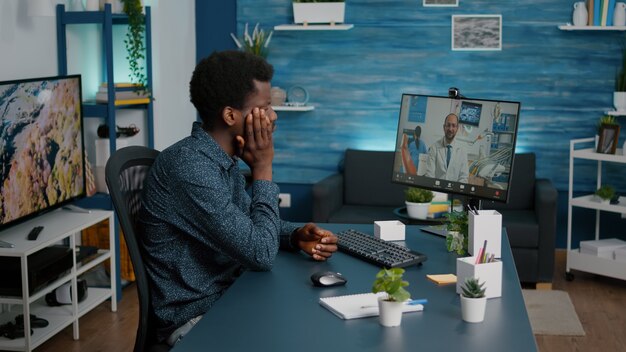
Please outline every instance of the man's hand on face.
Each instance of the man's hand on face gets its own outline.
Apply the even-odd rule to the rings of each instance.
[[[272,180],[272,162],[274,154],[273,139],[273,123],[267,115],[264,109],[255,108],[245,117],[244,137],[236,137],[241,151],[240,155],[243,161],[251,168],[253,179],[257,179]]]

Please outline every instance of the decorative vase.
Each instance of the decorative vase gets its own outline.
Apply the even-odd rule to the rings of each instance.
[[[270,92],[271,94],[271,105],[274,106],[281,106],[285,104],[286,99],[287,95],[286,91],[277,86],[273,87],[272,87]]]
[[[626,110],[626,92],[621,92],[615,91],[613,97],[613,103],[616,110],[620,112],[625,112]]]
[[[405,202],[408,216],[412,218],[419,219],[427,219],[429,207],[430,207],[430,203],[417,203],[406,201]]]
[[[585,26],[587,25],[588,17],[588,13],[587,11],[585,2],[579,1],[581,2],[578,2],[574,3],[573,8],[574,6],[573,17],[573,24],[576,26]]]
[[[615,5],[614,11],[613,22],[613,26],[625,26],[626,24],[626,4],[622,2],[617,2]]]
[[[345,2],[308,3],[295,3],[294,1],[293,6],[294,22],[297,23],[309,24],[314,23],[343,23],[345,15]]]
[[[461,295],[461,301],[462,319],[467,322],[472,323],[479,323],[483,321],[485,316],[487,297],[477,298],[469,298]]]
[[[386,301],[384,296],[378,299],[379,309],[379,321],[382,326],[389,327],[393,327],[400,326],[403,312],[403,308],[404,302]]]

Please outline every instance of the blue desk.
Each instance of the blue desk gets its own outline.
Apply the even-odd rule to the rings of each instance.
[[[372,283],[379,268],[339,252],[329,261],[322,263],[316,262],[302,254],[281,251],[271,272],[247,272],[243,274],[189,334],[176,347],[174,351],[295,351],[303,352],[354,351],[392,352],[397,351],[518,351],[529,352],[537,349],[524,303],[507,236],[503,236],[503,278],[502,297],[488,300],[485,321],[479,324],[464,323],[461,318],[460,301],[453,285],[439,286],[425,278],[427,274],[456,273],[456,255],[446,252],[444,238],[421,232],[417,226],[407,226],[406,245],[427,255],[428,259],[423,265],[408,268],[405,277],[410,283],[408,289],[414,298],[427,298],[429,302],[424,311],[404,314],[401,326],[396,328],[385,328],[378,324],[378,317],[349,320],[341,320],[317,303],[320,297],[370,292]],[[346,286],[330,288],[319,288],[312,286],[309,276],[319,270],[340,271],[349,280]],[[322,224],[334,233],[350,227],[373,234],[373,225]]]

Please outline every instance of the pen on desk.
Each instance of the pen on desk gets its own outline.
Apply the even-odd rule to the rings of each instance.
[[[14,244],[8,242],[2,241],[0,239],[0,248],[14,248]]]
[[[409,300],[403,303],[406,305],[414,305],[423,304],[421,305],[428,303],[428,300],[426,299],[417,299],[413,300]],[[379,306],[377,305],[364,305],[366,306],[361,306],[361,309],[370,308],[376,308]]]

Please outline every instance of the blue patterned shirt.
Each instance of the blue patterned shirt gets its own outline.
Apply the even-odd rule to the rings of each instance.
[[[196,122],[193,126],[191,135],[161,152],[154,163],[146,180],[142,197],[142,210],[138,219],[143,229],[140,240],[144,250],[144,260],[151,287],[153,310],[157,318],[158,336],[159,340],[165,339],[177,328],[191,319],[206,312],[244,270],[270,270],[280,247],[292,249],[290,245],[290,235],[298,226],[279,219],[278,198],[279,188],[275,183],[263,180],[252,181],[251,196],[245,191],[245,178],[241,175],[237,162],[227,154],[207,132]]]

